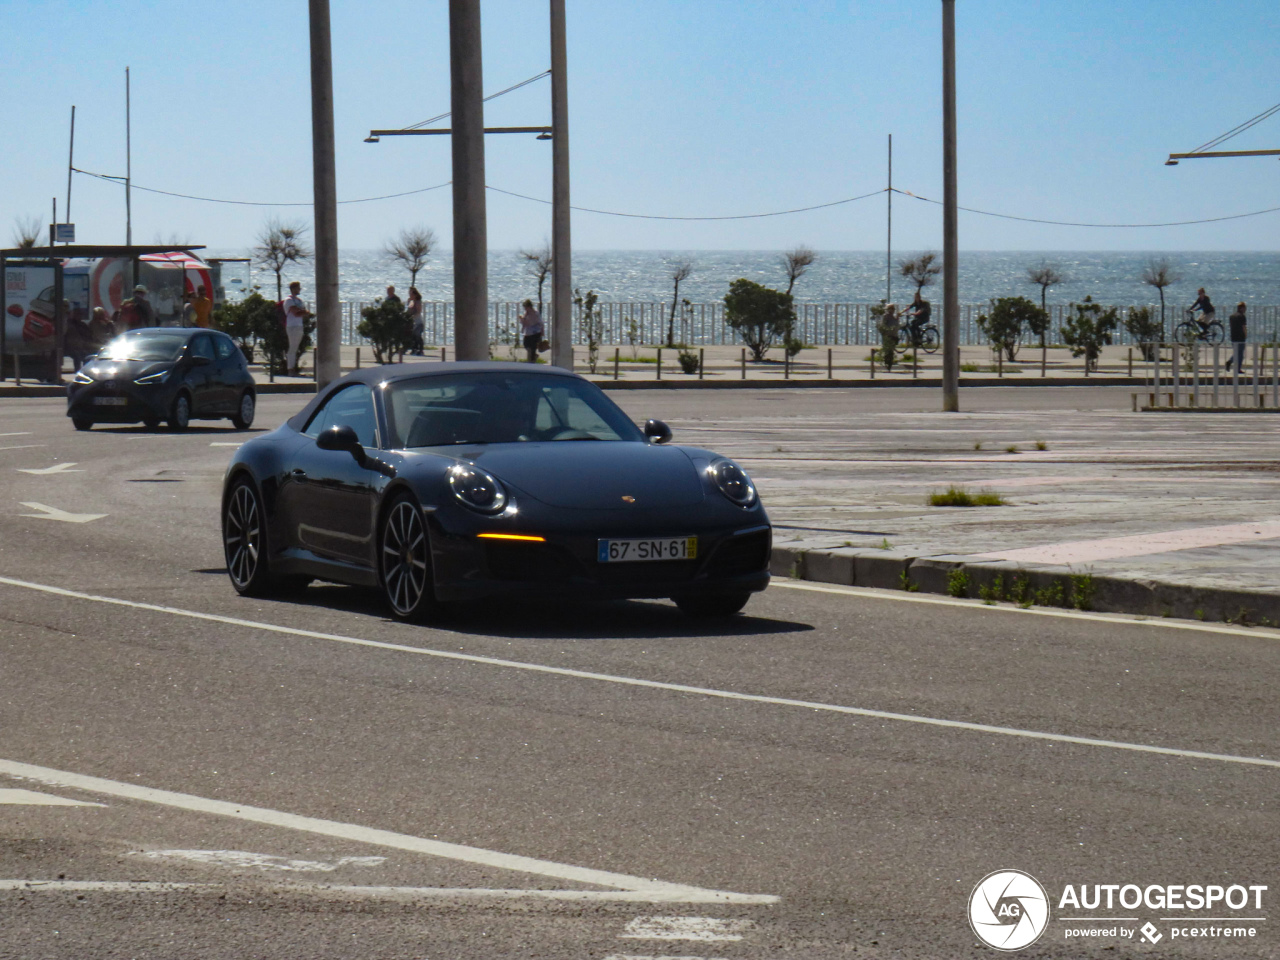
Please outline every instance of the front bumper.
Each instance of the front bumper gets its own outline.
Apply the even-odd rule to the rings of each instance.
[[[131,381],[102,380],[85,384],[72,382],[68,387],[68,399],[67,416],[87,419],[97,423],[134,423],[150,419],[163,419],[167,416],[172,393],[167,384],[139,385]]]

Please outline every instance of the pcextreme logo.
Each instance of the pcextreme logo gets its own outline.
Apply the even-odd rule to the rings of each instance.
[[[1049,899],[1045,890],[1035,878],[1021,871],[1006,869],[990,873],[976,885],[969,899],[968,916],[973,931],[984,944],[1003,951],[1016,951],[1033,943],[1044,934],[1050,919]]]

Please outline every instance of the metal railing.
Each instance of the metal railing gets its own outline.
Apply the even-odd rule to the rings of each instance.
[[[869,345],[880,343],[871,303],[797,303],[795,335],[812,346]],[[598,304],[602,347],[662,343],[667,340],[671,302],[612,302]],[[687,310],[677,309],[674,326],[675,341],[694,346],[734,345],[742,342],[733,329],[725,323],[723,301],[691,304]],[[498,301],[489,303],[489,340],[496,344],[519,343],[519,301]],[[453,344],[453,302],[424,302],[425,342],[437,346]],[[960,304],[959,343],[966,346],[985,345],[989,342],[977,324],[977,317],[990,309],[989,304]],[[1280,306],[1252,306],[1249,325],[1265,340],[1280,341]],[[368,344],[356,331],[366,302],[343,301],[343,344]],[[1050,327],[1046,338],[1049,343],[1062,343],[1060,328],[1071,313],[1068,304],[1049,305]],[[1138,343],[1122,326],[1131,307],[1119,307],[1121,325],[1113,339],[1118,346]],[[575,312],[574,343],[585,343],[588,339]],[[1170,332],[1177,321],[1175,308],[1168,310],[1166,326]],[[941,310],[936,308],[931,322],[941,330]],[[549,325],[553,312],[549,302],[542,316]]]
[[[1145,406],[1181,408],[1280,408],[1280,343],[1245,343],[1243,353],[1243,363],[1227,363],[1235,358],[1236,351],[1231,343],[1196,343],[1163,343],[1146,345],[1144,362],[1146,369]],[[1134,394],[1134,406],[1136,410],[1140,394]]]

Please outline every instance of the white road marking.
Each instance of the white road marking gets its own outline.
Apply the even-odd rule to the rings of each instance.
[[[611,954],[604,957],[603,960],[711,960],[711,958],[706,958],[698,956],[686,955],[647,955],[625,954]]]
[[[73,469],[76,465],[75,462],[65,462],[44,468],[16,468],[20,472],[36,475],[46,475],[63,473],[68,472],[84,472],[83,470]]]
[[[241,442],[211,442],[210,447],[238,447],[244,444]]]
[[[490,867],[625,891],[633,897],[612,898],[658,903],[775,903],[777,896],[741,894],[655,880],[423,838],[380,829],[303,816],[280,811],[140,786],[7,760],[0,760],[0,774],[26,780],[69,787],[88,792],[268,825]],[[563,891],[568,894],[592,891]]]
[[[331,861],[315,861],[291,859],[280,856],[242,851],[222,850],[192,850],[171,849],[139,852],[133,855],[148,859],[173,859],[240,868],[255,868],[261,870],[277,870],[287,872],[331,872],[344,866],[377,866],[387,861],[385,857],[341,857]]]
[[[22,789],[0,788],[0,805],[76,806],[83,806],[104,807],[104,804],[74,800],[48,794]]]
[[[20,502],[23,506],[36,510],[42,511],[41,513],[21,514],[20,516],[74,523],[85,523],[106,517],[108,514],[76,514],[36,502]]]
[[[43,448],[46,444],[26,444],[22,445],[0,446],[0,451],[7,450],[27,449],[38,448]]]
[[[29,431],[20,431],[18,432],[10,432],[0,433],[0,437],[27,436],[32,433]]]
[[[738,701],[800,708],[1006,736],[1239,764],[1280,768],[1280,760],[1224,754],[1067,735],[810,701],[782,698],[571,669],[304,630],[278,625],[84,593],[0,576],[0,583],[65,597],[108,604],[287,635],[525,671]],[[785,584],[790,587],[836,593],[853,593],[857,588],[830,589],[806,584]],[[1155,625],[1197,629],[1196,625],[1150,622]],[[1089,619],[1108,619],[1097,615],[1059,613]],[[877,597],[904,599],[910,597],[876,593]],[[998,610],[1006,608],[978,606],[975,601],[973,609]],[[916,602],[945,602],[915,596]],[[1208,627],[1198,627],[1209,632],[1229,632]],[[1016,611],[1052,615],[1052,611]],[[1259,634],[1241,630],[1240,635],[1255,636]],[[0,772],[4,772],[4,762],[0,760]],[[1144,624],[1148,621],[1122,621]]]
[[[687,940],[700,941],[741,941],[745,933],[753,928],[754,924],[748,920],[729,920],[701,917],[644,916],[631,920],[619,938],[626,939]]]
[[[1073,610],[1035,607],[1025,608],[1014,605],[989,605],[980,600],[953,598],[900,591],[789,580],[775,578],[771,583],[771,587],[844,595],[872,599],[951,606],[1001,613],[1049,617],[1210,633],[1266,639],[1280,640],[1280,631],[1257,627],[1247,627],[1176,620],[1169,618],[1155,618],[1138,615],[1088,612]]]
[[[460,899],[469,898],[494,900],[537,899],[576,902],[627,902],[644,903],[667,902],[645,891],[625,891],[420,887],[272,883],[269,888],[273,891],[343,899],[381,899],[407,901],[426,899]],[[0,879],[0,891],[43,892],[149,893],[194,892],[225,893],[228,888],[227,882],[217,883],[121,881],[92,881]],[[737,902],[774,903],[779,898],[771,898]],[[653,960],[701,960],[701,958],[653,958]],[[690,902],[686,900],[676,899],[668,902]]]

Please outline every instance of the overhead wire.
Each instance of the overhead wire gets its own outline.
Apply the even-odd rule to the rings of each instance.
[[[691,216],[653,215],[621,212],[571,205],[572,210],[626,218],[677,221],[719,221],[763,218],[786,215],[837,206],[861,200],[887,192],[887,188],[882,188],[862,195],[815,205],[772,212],[732,215],[695,217]],[[526,195],[487,185],[488,190],[507,195],[544,204],[550,205],[552,201]]]
[[[483,98],[481,102],[488,102],[547,76],[551,73],[550,68],[536,75]],[[412,130],[419,129],[451,116],[451,112],[447,112],[434,117],[400,129],[405,130]]]
[[[1270,108],[1219,136],[1194,149],[1191,153],[1200,153],[1227,141],[1231,139],[1270,117],[1280,111],[1280,102]]]
[[[205,197],[152,188],[133,183],[131,189],[179,198],[215,203],[250,206],[311,207],[314,202],[282,202],[250,201]],[[371,197],[335,201],[339,204],[357,204],[409,196],[437,190],[450,185],[452,180],[437,185],[396,193]],[[100,174],[72,167],[74,172],[106,181],[123,185],[123,178]]]

